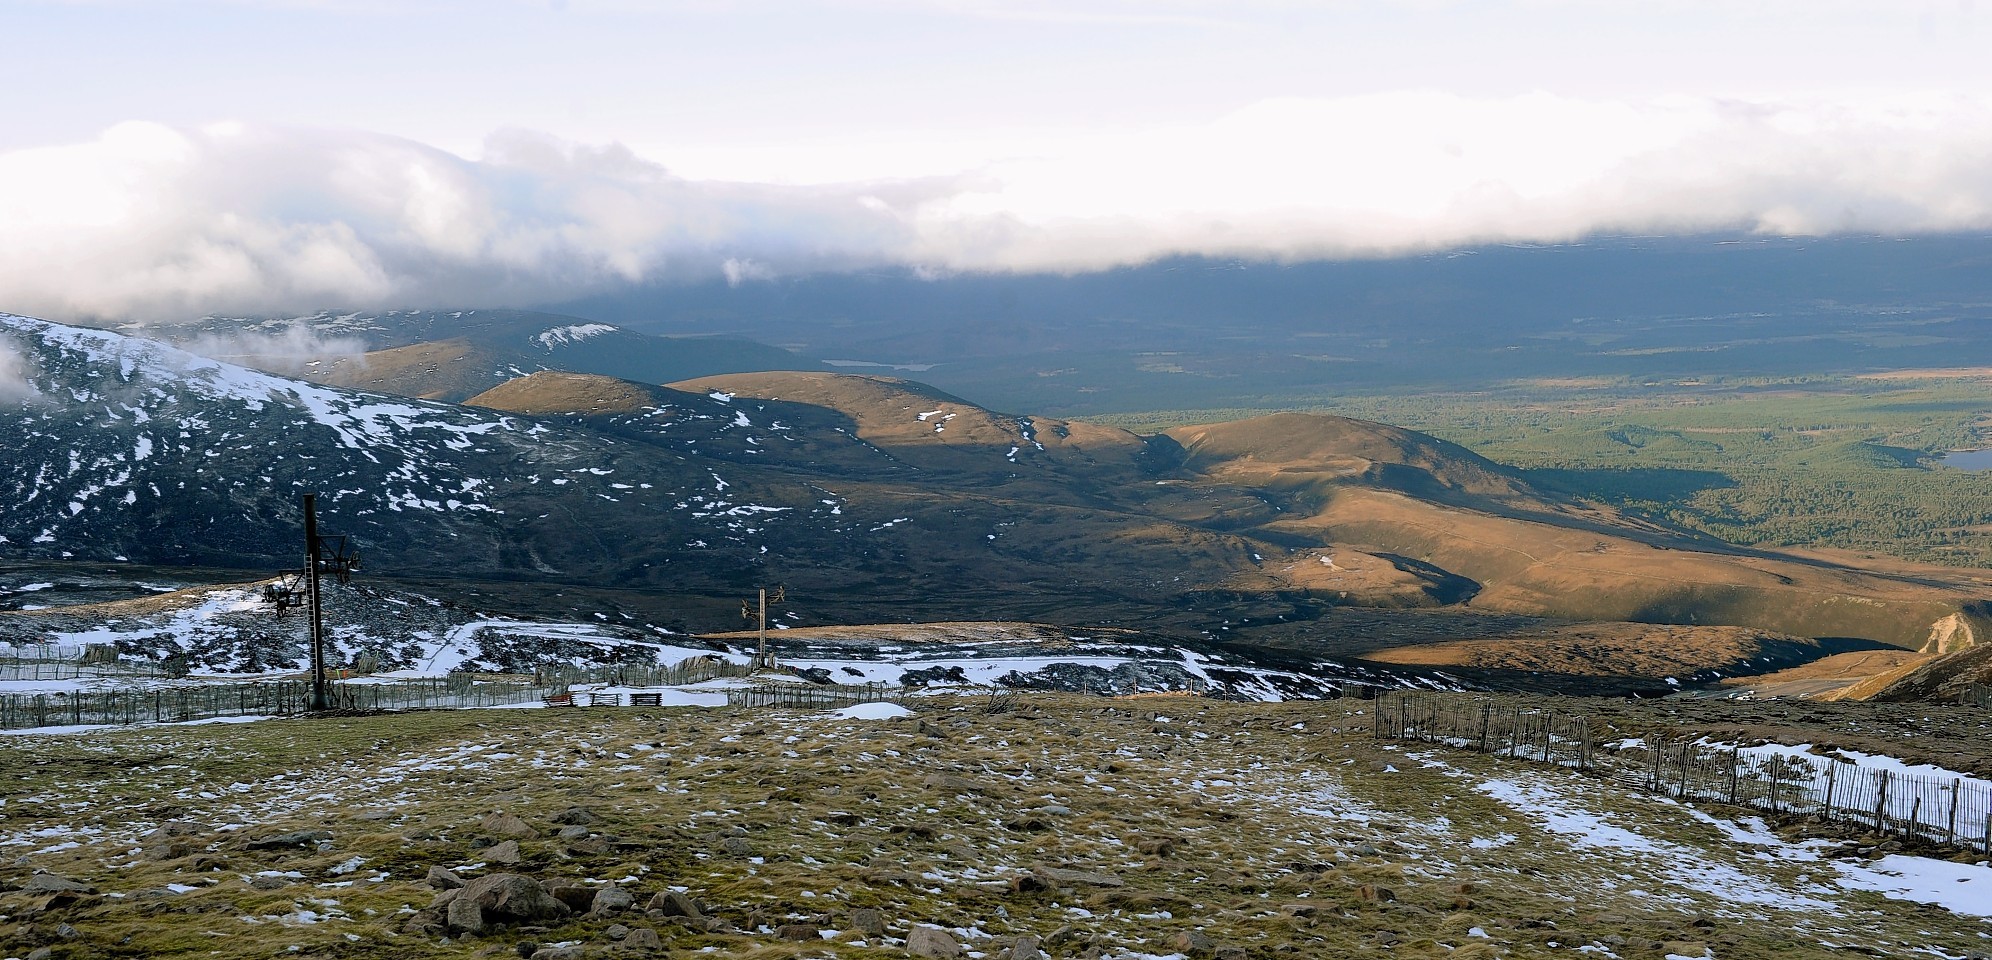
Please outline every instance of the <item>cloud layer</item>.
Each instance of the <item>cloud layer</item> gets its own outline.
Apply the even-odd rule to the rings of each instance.
[[[1779,234],[1912,233],[1992,229],[1992,104],[1959,95],[1816,104],[1684,99],[1619,104],[1539,95],[1500,99],[1405,93],[1326,100],[1267,101],[1202,126],[1022,143],[974,170],[936,171],[934,177],[803,186],[683,179],[619,146],[580,147],[522,131],[495,135],[475,161],[406,140],[354,131],[220,125],[190,129],[125,123],[86,143],[0,153],[0,309],[47,315],[168,319],[218,312],[275,312],[336,307],[487,305],[538,303],[637,282],[721,277],[738,284],[802,272],[896,265],[943,271],[1091,270],[1183,253],[1291,259],[1392,254],[1500,240],[1557,241],[1598,233],[1748,230]]]

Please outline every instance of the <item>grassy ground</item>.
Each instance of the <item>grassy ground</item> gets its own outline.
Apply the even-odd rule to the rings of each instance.
[[[388,715],[10,738],[0,759],[0,889],[0,956],[21,956],[46,945],[54,957],[293,956],[512,956],[521,941],[575,946],[582,955],[623,955],[611,927],[653,927],[667,948],[754,957],[899,957],[912,924],[942,926],[976,954],[1007,957],[1010,941],[1033,935],[1054,955],[1541,956],[1587,947],[1609,956],[1807,957],[1852,947],[1886,955],[1933,947],[1952,957],[1984,952],[1992,923],[1836,886],[1830,861],[1769,856],[1778,841],[1758,824],[1607,789],[1575,774],[1475,755],[1397,749],[1371,740],[1360,703],[1230,704],[1188,698],[1109,699],[1035,695],[922,700],[914,717],[869,722],[820,713],[713,710],[493,711]],[[654,893],[680,889],[704,905],[710,926],[630,914],[577,918],[454,941],[411,929],[409,919],[435,898],[423,875],[434,865],[474,877],[501,871],[631,890],[639,911]],[[97,888],[71,905],[48,908],[19,888],[41,869]],[[498,811],[518,816],[541,834],[520,839],[521,864],[500,866],[485,818]],[[332,836],[317,846],[256,851],[250,840],[320,828]],[[585,837],[558,839],[556,817],[578,806],[596,816]],[[878,908],[887,928],[870,938],[851,929],[856,908]],[[168,820],[200,825],[177,845],[148,835]]]

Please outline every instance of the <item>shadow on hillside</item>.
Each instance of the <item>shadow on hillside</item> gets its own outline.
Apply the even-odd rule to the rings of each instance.
[[[1539,468],[1522,471],[1528,482],[1540,488],[1568,495],[1607,500],[1634,500],[1656,502],[1685,501],[1704,491],[1735,488],[1736,481],[1717,471],[1661,468],[1610,468],[1588,469]]]

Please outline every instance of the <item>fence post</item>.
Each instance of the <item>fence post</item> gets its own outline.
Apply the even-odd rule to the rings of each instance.
[[[1492,707],[1492,702],[1483,702],[1482,705],[1479,736],[1479,752],[1486,754],[1489,747],[1488,738]]]
[[[1947,821],[1947,843],[1954,844],[1956,839],[1956,825],[1959,800],[1961,789],[1961,778],[1954,778],[1951,788],[1951,801]]]
[[[1829,821],[1833,819],[1833,811],[1837,769],[1840,764],[1837,760],[1828,765],[1826,789],[1824,800],[1824,817]]]
[[[1883,826],[1890,778],[1890,772],[1884,769],[1880,771],[1878,790],[1874,818],[1874,826],[1877,831],[1881,830]]]

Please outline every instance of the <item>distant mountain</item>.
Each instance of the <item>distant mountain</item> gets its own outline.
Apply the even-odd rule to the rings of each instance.
[[[22,379],[9,387],[0,429],[0,547],[12,558],[63,558],[276,569],[298,565],[298,494],[318,491],[326,530],[357,537],[374,569],[435,578],[519,579],[729,598],[777,582],[808,598],[816,622],[989,619],[1098,623],[1307,648],[1351,642],[1309,624],[1343,608],[1422,609],[1491,616],[1745,626],[1808,637],[1860,637],[1919,647],[1938,621],[1980,618],[1979,593],[1962,580],[1872,572],[1751,553],[1536,491],[1509,470],[1422,434],[1346,418],[1288,415],[1146,435],[1049,417],[1003,415],[910,380],[809,373],[743,373],[663,385],[542,371],[478,394],[472,407],[394,398],[271,376],[117,334],[0,315],[0,347]],[[1487,621],[1456,620],[1450,640],[1499,634]],[[1364,642],[1390,646],[1388,625]]]
[[[786,344],[817,358],[903,365],[940,388],[990,404],[1070,417],[1156,410],[1284,407],[1351,393],[1497,388],[1537,378],[1607,377],[1639,382],[1718,377],[1773,377],[1948,366],[1992,348],[1992,236],[1787,238],[1748,236],[1600,238],[1565,244],[1503,244],[1409,257],[1301,262],[1255,262],[1190,258],[1074,275],[874,272],[630,290],[563,304],[553,309],[650,332],[726,333]]]
[[[511,310],[458,310],[331,314],[285,319],[211,317],[199,322],[129,331],[161,336],[223,359],[320,383],[426,399],[460,401],[508,380],[539,370],[566,370],[657,383],[722,373],[787,369],[815,365],[785,350],[738,337],[710,335],[657,336],[569,316]],[[309,352],[329,344],[346,348],[317,356]]]

